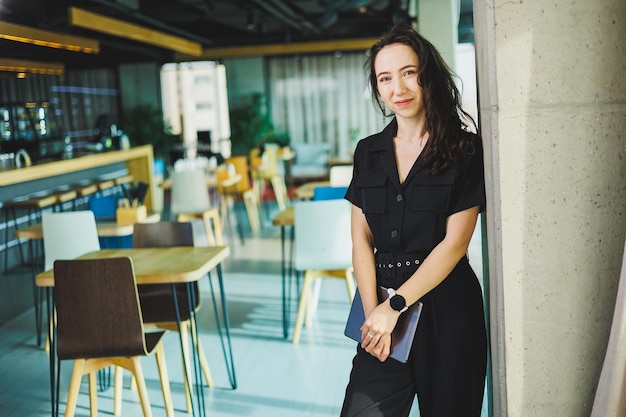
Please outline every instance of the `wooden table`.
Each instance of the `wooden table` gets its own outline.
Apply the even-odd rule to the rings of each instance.
[[[97,232],[99,237],[120,237],[132,235],[134,230],[134,223],[119,223],[112,221],[96,221]],[[15,231],[15,237],[23,239],[43,239],[43,234],[42,223],[37,223],[19,229]],[[160,219],[160,213],[150,213],[144,223],[149,223],[158,222]]]
[[[330,181],[315,181],[313,182],[309,182],[305,183],[300,186],[295,190],[294,194],[297,199],[304,200],[309,200],[313,199],[314,193],[315,188],[319,186],[330,186]]]
[[[197,247],[189,246],[184,247],[135,248],[131,249],[106,249],[86,254],[76,259],[97,259],[123,257],[128,257],[132,259],[137,284],[172,284],[175,299],[175,284],[185,283],[190,285],[208,275],[212,295],[215,308],[215,314],[231,386],[234,390],[237,386],[232,350],[226,300],[221,267],[221,262],[231,254],[228,246]],[[52,401],[52,415],[55,416],[57,399],[56,384],[55,342],[53,330],[51,335],[50,360],[51,393]],[[48,270],[37,275],[35,281],[37,286],[46,288],[49,293],[54,285],[54,270]],[[217,268],[218,280],[222,309],[222,318],[218,313],[217,302],[213,288],[213,284],[209,272]],[[194,354],[198,356],[197,337],[197,326],[192,322],[191,331],[191,337],[194,348]],[[203,390],[199,389],[198,406],[200,415],[205,415]],[[194,372],[196,386],[201,387],[202,382],[199,368]],[[52,317],[53,307],[53,299],[49,295],[48,300],[48,317]],[[195,312],[192,307],[193,303],[188,299],[189,312],[191,320],[195,321]],[[199,357],[195,356],[194,363],[199,364]],[[182,347],[182,332],[179,332]],[[188,297],[193,291],[187,290]],[[195,416],[195,406],[192,412]]]
[[[216,176],[207,176],[207,188],[216,188],[220,187],[229,188],[234,186],[242,180],[242,176],[240,174],[237,174],[221,180],[218,180]],[[159,185],[162,189],[167,190],[171,189],[172,183],[171,179],[167,179],[162,182]]]

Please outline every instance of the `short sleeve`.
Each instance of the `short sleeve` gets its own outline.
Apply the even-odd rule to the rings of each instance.
[[[357,190],[355,186],[355,182],[358,177],[360,163],[362,159],[361,154],[362,156],[362,141],[359,141],[354,152],[353,171],[352,179],[349,185],[346,193],[344,198],[349,201],[354,205],[360,208],[363,208],[362,198],[361,194]]]
[[[475,143],[473,154],[466,154],[462,159],[460,163],[459,175],[454,188],[450,204],[449,215],[468,209],[475,206],[479,206],[481,212],[485,210],[486,200],[484,178],[484,165],[482,143],[478,137]]]

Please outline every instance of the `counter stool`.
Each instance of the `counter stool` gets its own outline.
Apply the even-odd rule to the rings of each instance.
[[[58,212],[64,211],[66,203],[71,203],[71,207],[74,208],[77,196],[77,192],[70,188],[53,190],[51,193],[40,193],[27,196],[23,198],[14,199],[4,203],[5,208],[9,210],[11,217],[10,221],[7,213],[5,233],[5,241],[8,245],[10,223],[12,223],[16,235],[19,228],[17,223],[18,219],[18,209],[27,211],[28,225],[39,222],[41,222],[42,214],[46,211]],[[34,286],[34,276],[43,269],[43,248],[40,241],[30,238],[28,240],[30,259],[30,263],[33,279],[34,303],[36,320],[37,344],[41,345],[41,288]],[[17,236],[20,261],[23,266],[27,262],[22,247],[22,239],[19,235]],[[5,274],[8,268],[8,250],[5,250]],[[35,218],[35,222],[33,222],[33,214]]]
[[[115,188],[120,190],[119,191],[121,194],[121,189],[123,184],[127,184],[133,181],[134,179],[133,175],[128,174],[123,176],[114,178]]]
[[[3,207],[6,213],[5,218],[5,246],[4,260],[5,274],[8,269],[8,255],[9,231],[12,226],[14,230],[18,230],[18,210],[26,210],[28,217],[28,223],[30,226],[33,213],[37,222],[41,221],[41,216],[44,210],[48,208],[53,209],[57,201],[57,196],[49,193],[39,193],[17,198],[4,202]],[[18,239],[18,248],[21,265],[25,263],[25,259],[20,239]]]
[[[102,180],[98,180],[97,184],[98,190],[99,193],[103,193],[104,191],[113,189],[115,186],[115,180],[113,179],[104,179]]]
[[[52,195],[56,197],[55,207],[58,209],[54,211],[65,211],[65,203],[71,202],[71,208],[76,210],[76,201],[78,194],[76,190],[69,188],[65,189],[60,189],[53,191]]]
[[[87,204],[89,197],[97,193],[98,191],[98,187],[96,183],[90,181],[88,182],[80,183],[73,186],[72,188],[77,194],[74,207],[75,210],[83,209]]]

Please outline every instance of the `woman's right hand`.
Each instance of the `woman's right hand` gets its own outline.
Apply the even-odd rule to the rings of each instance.
[[[378,305],[369,315],[361,328],[363,341],[361,345],[363,349],[383,362],[387,359],[390,353],[391,343],[391,334],[397,323],[400,313],[392,309],[388,300]]]

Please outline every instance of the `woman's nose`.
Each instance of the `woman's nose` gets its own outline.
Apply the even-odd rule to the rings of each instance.
[[[394,93],[397,94],[404,92],[406,89],[406,85],[404,81],[400,78],[401,79],[397,79],[394,84]]]

